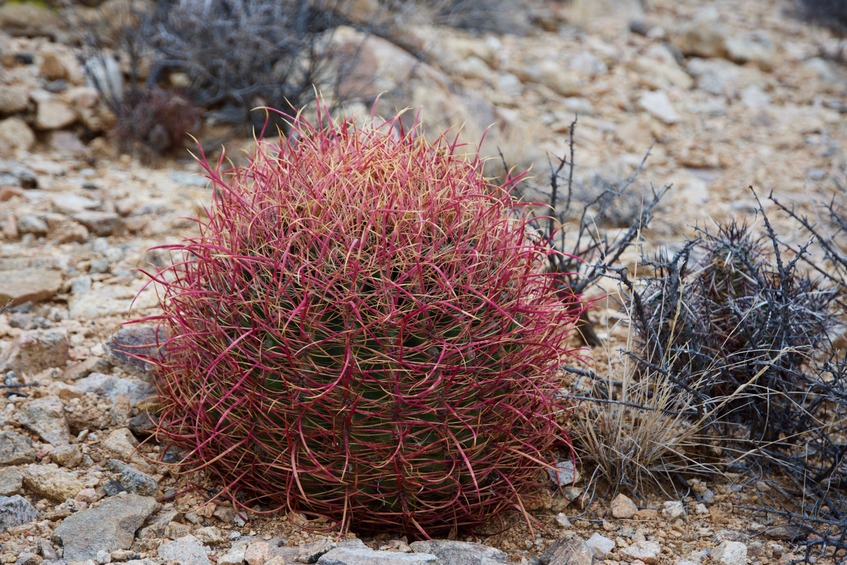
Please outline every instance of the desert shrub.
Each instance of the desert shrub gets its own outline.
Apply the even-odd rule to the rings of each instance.
[[[196,132],[201,123],[199,110],[185,97],[174,90],[152,89],[135,89],[123,96],[121,100],[115,104],[116,122],[110,136],[116,140],[121,151],[136,151],[143,156],[164,154],[180,148],[184,148],[191,132]]]
[[[810,20],[843,32],[847,29],[847,4],[841,0],[800,0],[800,11],[801,15]]]
[[[559,363],[572,356],[566,341],[582,306],[560,300],[554,277],[542,268],[550,249],[527,234],[529,217],[506,191],[515,178],[498,187],[483,177],[482,163],[443,138],[431,144],[393,120],[380,126],[335,125],[325,117],[314,127],[300,117],[292,121],[292,137],[261,141],[248,166],[225,170],[204,163],[218,195],[197,237],[172,248],[187,259],[154,276],[164,287],[159,325],[170,335],[156,381],[162,404],[160,435],[187,449],[193,469],[204,469],[248,508],[258,503],[321,515],[358,530],[400,529],[417,538],[472,526],[522,504],[544,480],[544,471],[562,449],[569,454]]]
[[[320,86],[318,77],[328,62],[328,38],[323,34],[337,23],[329,1],[297,0],[159,0],[145,24],[147,45],[155,52],[152,79],[157,80],[163,72],[181,72],[188,80],[187,90],[196,104],[206,107],[228,107],[233,122],[246,123],[250,121],[250,110],[258,106],[268,106],[297,111],[313,97],[315,87]]]
[[[806,392],[796,376],[817,346],[827,341],[832,319],[830,305],[835,295],[801,271],[800,255],[789,256],[765,217],[767,232],[763,238],[753,237],[747,227],[733,223],[719,225],[715,232],[701,230],[701,237],[687,245],[672,257],[661,256],[652,262],[655,272],[644,288],[637,291],[634,323],[641,337],[646,361],[655,366],[669,366],[686,394],[695,394],[704,402],[710,399],[716,415],[724,422],[731,422],[746,429],[752,439],[776,440],[781,434],[792,434],[804,424],[802,410],[797,410],[799,396]],[[696,389],[690,386],[695,379],[700,384]]]

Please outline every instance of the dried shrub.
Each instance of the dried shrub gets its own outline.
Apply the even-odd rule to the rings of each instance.
[[[116,122],[110,136],[115,140],[122,151],[134,151],[146,155],[161,155],[184,147],[191,132],[196,132],[201,125],[200,112],[186,97],[176,92],[155,88],[148,90],[136,89],[123,97],[116,107]]]
[[[166,72],[180,72],[188,79],[187,89],[194,103],[205,107],[223,109],[219,115],[235,123],[250,123],[250,110],[258,106],[268,106],[296,111],[313,98],[315,88],[321,86],[319,78],[329,61],[329,37],[325,34],[338,23],[330,0],[163,0],[159,0],[144,26],[147,44],[154,51],[154,62],[151,80],[156,81]]]
[[[154,317],[170,336],[156,380],[163,407],[159,435],[188,450],[191,469],[204,469],[248,508],[258,503],[321,515],[358,530],[397,529],[419,538],[480,524],[506,510],[520,507],[544,480],[544,471],[570,443],[562,426],[567,410],[558,365],[573,355],[566,341],[582,306],[560,300],[555,277],[541,269],[550,249],[528,237],[528,216],[506,191],[516,178],[499,187],[482,177],[482,163],[443,138],[432,144],[400,126],[399,118],[366,128],[320,121],[316,127],[297,117],[291,138],[261,141],[249,165],[224,171],[205,163],[218,195],[198,237],[171,248],[188,258],[154,276],[164,287],[161,316]]]
[[[635,325],[642,340],[645,358],[651,365],[660,366],[673,359],[671,367],[686,394],[694,394],[693,381],[702,382],[696,391],[701,401],[711,400],[720,421],[733,423],[745,429],[750,438],[769,441],[795,433],[803,417],[796,398],[806,392],[796,376],[816,347],[826,341],[832,318],[830,308],[834,295],[798,268],[805,249],[791,256],[771,228],[761,209],[766,227],[765,238],[753,238],[746,227],[737,224],[719,225],[716,232],[702,231],[700,239],[691,242],[671,258],[659,256],[652,264],[657,272],[643,289],[637,292]],[[703,375],[708,375],[707,383],[702,384]]]

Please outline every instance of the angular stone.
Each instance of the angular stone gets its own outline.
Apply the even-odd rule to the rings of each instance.
[[[17,220],[17,229],[21,234],[25,234],[29,233],[38,236],[46,235],[48,231],[48,226],[44,219],[39,216],[32,214],[26,214],[18,217]]]
[[[54,448],[50,453],[50,459],[57,464],[70,469],[79,466],[83,459],[82,451],[78,445],[70,444],[65,445]]]
[[[51,329],[29,331],[19,336],[14,345],[6,364],[6,369],[14,370],[14,372],[32,375],[49,368],[64,367],[69,359],[69,346],[67,332],[62,329]]]
[[[35,134],[24,120],[17,117],[13,116],[0,121],[0,155],[11,155],[17,150],[30,151],[34,145],[36,140]]]
[[[23,473],[20,467],[8,467],[4,468],[0,468],[0,495],[5,496],[10,496],[23,492]]]
[[[53,205],[55,209],[63,214],[75,214],[86,210],[90,210],[101,206],[101,201],[71,193],[60,193],[52,197]]]
[[[596,532],[584,543],[592,549],[598,558],[603,558],[614,549],[616,542]]]
[[[204,544],[216,545],[224,543],[226,540],[220,529],[214,526],[208,526],[206,527],[201,527],[194,532],[194,535],[198,540]]]
[[[430,554],[434,555],[444,563],[463,563],[478,565],[495,565],[509,563],[508,557],[500,550],[477,543],[443,540],[412,541],[411,547],[415,553]]]
[[[70,431],[66,420],[62,401],[56,396],[46,396],[26,403],[22,406],[18,415],[19,422],[25,427],[38,435],[42,440],[55,446],[67,444],[70,440]]]
[[[80,223],[92,232],[99,236],[103,236],[118,235],[124,231],[124,225],[122,220],[119,215],[113,212],[93,211],[83,211],[73,215],[74,220]]]
[[[640,560],[648,565],[652,565],[658,563],[661,552],[661,547],[656,543],[648,541],[639,541],[621,550],[623,555],[633,560]]]
[[[23,476],[23,484],[29,490],[37,494],[59,502],[75,497],[85,486],[74,473],[60,468],[54,464],[31,464],[24,469]]]
[[[634,502],[628,497],[621,493],[614,498],[611,503],[611,512],[614,518],[631,518],[637,513],[638,509]]]
[[[159,492],[159,484],[153,477],[136,469],[130,465],[119,460],[113,459],[107,462],[106,466],[110,471],[120,474],[120,483],[128,492],[145,496],[157,496]]]
[[[45,98],[37,102],[37,107],[35,123],[35,127],[40,130],[54,130],[64,128],[74,123],[77,119],[77,113],[69,106],[65,103],[57,99],[51,98]]]
[[[0,304],[12,306],[28,302],[40,302],[51,298],[57,294],[63,283],[63,277],[61,271],[55,269],[43,267],[22,268],[14,270],[7,270],[4,265],[0,262]]]
[[[20,434],[10,431],[4,431],[0,433],[0,466],[14,465],[30,463],[35,461],[35,450],[30,439]]]
[[[123,378],[102,373],[94,372],[88,376],[78,380],[73,384],[84,393],[91,393],[115,402],[123,395],[128,395],[131,405],[135,406],[141,401],[155,394],[155,388],[151,383],[132,377]]]
[[[105,285],[92,288],[90,282],[82,282],[79,286],[75,284],[72,288],[72,293],[69,303],[69,311],[71,318],[89,320],[114,315],[127,316],[131,305],[141,308],[155,305],[155,294],[151,294],[138,296],[137,292],[134,288],[120,285]]]
[[[663,518],[670,523],[674,523],[678,521],[687,521],[688,517],[684,504],[680,501],[668,501],[663,504],[662,513]]]
[[[548,468],[547,470],[553,484],[559,487],[570,486],[575,484],[579,481],[580,477],[579,473],[576,469],[573,461],[569,460],[557,462],[554,468]]]
[[[148,325],[137,325],[122,328],[112,335],[104,345],[110,361],[128,372],[143,375],[147,374],[155,369],[154,365],[137,357],[148,358],[161,358],[160,346],[166,339],[163,329]]]
[[[20,86],[0,85],[0,114],[14,114],[22,111],[27,108],[29,101],[29,97],[26,88]]]
[[[562,539],[555,542],[546,550],[542,557],[542,562],[573,565],[592,565],[594,561],[594,551],[581,539],[576,537],[569,539]]]
[[[747,565],[748,561],[747,553],[748,551],[747,547],[744,543],[732,541],[724,541],[714,550],[711,557],[713,562],[720,565]]]
[[[203,545],[197,538],[191,535],[188,535],[172,541],[162,544],[157,551],[159,557],[167,562],[176,562],[182,565],[210,565],[211,563],[208,557],[211,550]]]
[[[423,553],[405,553],[373,550],[368,548],[356,548],[338,547],[321,556],[317,561],[318,565],[395,565],[440,564],[439,558],[434,555]]]
[[[644,92],[639,99],[638,103],[641,108],[668,125],[671,125],[680,121],[680,116],[676,111],[667,95],[664,91],[659,90],[652,92]]]
[[[110,432],[103,442],[103,446],[108,450],[114,454],[125,459],[129,459],[134,455],[138,442],[134,437],[128,428],[120,428]]]
[[[132,494],[124,494],[105,499],[97,508],[83,510],[68,517],[54,531],[54,540],[64,546],[64,560],[78,560],[95,559],[100,551],[110,552],[121,549],[129,549],[133,542],[136,531],[153,512],[157,506],[156,499]]]
[[[33,3],[7,3],[0,7],[0,29],[12,36],[25,37],[49,37],[58,38],[61,21],[58,15],[45,7],[41,7]]]
[[[39,515],[36,509],[24,498],[18,495],[9,497],[5,496],[0,496],[0,532],[4,531],[8,528],[25,524],[38,519]]]
[[[672,36],[672,41],[675,47],[685,55],[709,58],[714,57],[720,58],[727,56],[727,31],[717,18],[709,17],[705,18],[698,18],[684,25],[680,32]]]

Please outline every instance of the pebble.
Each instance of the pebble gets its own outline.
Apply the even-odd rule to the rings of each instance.
[[[155,388],[150,382],[132,377],[122,377],[98,372],[94,372],[74,382],[75,387],[84,393],[90,393],[107,400],[116,401],[123,395],[128,395],[131,407],[155,394]]]
[[[57,367],[63,368],[69,359],[69,347],[67,331],[63,329],[50,329],[29,331],[20,335],[13,346],[5,365],[5,370],[13,370],[21,374],[28,374],[33,375],[45,369]]]
[[[668,501],[663,504],[662,513],[663,518],[668,522],[672,524],[681,521],[688,521],[688,516],[684,504],[680,501]]]
[[[638,101],[639,106],[653,116],[657,118],[666,124],[671,125],[680,121],[680,116],[674,108],[666,92],[659,90],[652,92],[646,92],[642,94]]]
[[[160,558],[166,561],[174,561],[182,565],[212,565],[208,557],[212,550],[203,545],[197,538],[191,535],[187,535],[179,538],[173,541],[167,542],[159,546],[157,553]]]
[[[747,553],[748,549],[744,543],[733,541],[724,541],[714,550],[711,557],[713,562],[720,565],[747,565],[748,561]]]
[[[55,529],[53,539],[64,546],[64,559],[69,560],[78,560],[95,559],[99,551],[111,551],[131,548],[135,536],[135,532],[153,512],[157,506],[155,499],[132,494],[124,494],[104,499],[97,508],[82,510],[69,516]]]
[[[599,558],[603,558],[615,548],[616,542],[600,534],[595,532],[585,543],[594,553]]]
[[[0,120],[0,156],[12,156],[16,150],[30,151],[34,145],[36,140],[36,136],[27,123],[22,119],[14,116]]]
[[[623,555],[633,560],[640,560],[648,565],[652,565],[658,563],[661,552],[661,547],[654,542],[648,541],[639,541],[621,550]]]
[[[0,468],[0,495],[5,496],[10,496],[23,492],[23,474],[20,467],[7,467],[3,468]]]
[[[110,432],[102,442],[103,447],[110,451],[115,455],[124,459],[130,459],[135,453],[138,442],[128,428],[118,428]]]
[[[120,484],[128,492],[145,496],[157,496],[159,493],[159,485],[157,480],[153,477],[120,460],[113,459],[106,462],[106,468],[120,475]]]
[[[621,493],[616,496],[611,502],[610,509],[613,517],[618,518],[632,518],[638,511],[638,509],[634,502],[628,497]]]
[[[595,558],[594,551],[587,545],[585,541],[578,537],[557,540],[544,553],[540,562],[574,565],[593,565]]]
[[[13,306],[29,302],[40,302],[50,299],[57,294],[63,283],[62,271],[53,267],[39,266],[38,260],[29,258],[18,260],[8,258],[4,260],[0,259],[0,304]]]

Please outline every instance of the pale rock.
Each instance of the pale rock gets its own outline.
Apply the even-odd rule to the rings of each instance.
[[[61,468],[54,464],[41,464],[30,464],[23,470],[23,484],[30,491],[58,502],[63,502],[68,499],[74,498],[86,487],[76,474]]]
[[[73,215],[73,219],[85,226],[91,232],[99,236],[104,236],[117,235],[123,232],[125,227],[122,220],[118,214],[113,212],[99,211],[82,211]]]
[[[595,532],[585,543],[594,553],[599,558],[603,558],[615,548],[616,542],[600,534]]]
[[[107,316],[126,316],[130,311],[130,305],[140,309],[155,306],[158,302],[154,292],[139,295],[138,288],[143,285],[143,281],[139,281],[136,288],[118,285],[92,285],[89,277],[83,277],[74,282],[69,303],[69,311],[71,318],[89,320]]]
[[[709,58],[721,58],[727,56],[727,30],[717,18],[711,15],[697,18],[683,26],[679,32],[672,35],[672,44],[686,56],[695,56]]]
[[[634,560],[640,560],[648,565],[652,565],[658,563],[661,552],[661,547],[656,543],[648,541],[639,541],[631,545],[622,549],[621,552],[624,556]]]
[[[30,151],[34,145],[36,140],[35,135],[27,124],[23,119],[16,117],[10,117],[0,121],[0,155],[10,155],[17,150]]]
[[[138,442],[128,428],[121,428],[111,431],[103,442],[103,446],[108,450],[114,454],[125,459],[129,459],[134,455]]]
[[[595,559],[593,550],[579,537],[557,540],[546,550],[542,557],[542,561],[552,564],[585,565],[593,565]]]
[[[123,378],[98,372],[94,372],[76,381],[75,386],[84,393],[90,393],[114,402],[124,395],[128,395],[131,406],[135,406],[143,400],[156,393],[152,384],[146,381],[132,377]]]
[[[663,518],[668,522],[672,524],[679,521],[688,521],[688,516],[684,504],[680,501],[668,501],[663,504],[662,513]]]
[[[572,460],[563,461],[557,462],[554,468],[548,468],[547,470],[551,480],[555,486],[559,487],[575,485],[579,480],[580,476]]]
[[[218,557],[217,565],[242,565],[246,560],[246,553],[247,547],[245,543],[235,542],[228,552]]]
[[[638,103],[641,108],[668,125],[674,124],[680,121],[680,117],[674,108],[666,92],[660,90],[651,92],[644,92],[639,99]]]
[[[776,67],[779,60],[773,41],[767,36],[761,33],[757,33],[747,36],[732,36],[727,38],[725,43],[728,57],[733,61],[740,64],[752,63],[761,69],[767,71],[773,70]]]
[[[50,460],[63,467],[71,469],[79,466],[83,459],[83,455],[79,445],[68,444],[56,447],[50,452]]]
[[[43,215],[48,227],[48,232],[47,236],[48,240],[59,244],[66,243],[83,243],[88,240],[90,233],[84,226],[70,219],[65,215],[53,213]]]
[[[70,440],[70,433],[62,402],[57,396],[46,396],[25,403],[21,408],[18,414],[18,420],[20,424],[39,436],[42,440],[56,446],[67,444]]]
[[[35,122],[35,127],[40,130],[52,130],[64,128],[72,124],[76,121],[78,116],[74,110],[64,102],[55,98],[37,100],[37,108]]]
[[[65,97],[73,106],[78,111],[87,110],[95,108],[100,100],[99,92],[95,88],[88,86],[80,86],[71,88],[65,93]]]
[[[583,51],[569,58],[568,63],[568,68],[578,74],[591,77],[608,73],[608,66],[599,58],[595,55],[587,51]]]
[[[642,4],[639,0],[574,0],[568,4],[568,20],[578,26],[590,29],[607,29],[612,28],[622,30],[628,28],[630,21],[644,19],[644,12]]]
[[[627,496],[621,493],[616,496],[611,502],[610,509],[613,517],[618,518],[632,518],[638,510],[638,509],[634,502]]]
[[[224,543],[226,539],[220,529],[214,526],[209,526],[205,527],[202,527],[194,531],[193,535],[203,544],[216,545]]]
[[[63,214],[73,214],[89,210],[95,209],[101,206],[101,202],[95,199],[71,193],[59,193],[52,197],[52,203],[55,210]]]
[[[590,100],[580,97],[567,97],[562,102],[564,109],[574,114],[581,116],[592,116],[598,113]]]
[[[19,37],[49,37],[57,40],[61,35],[60,30],[62,23],[58,15],[48,8],[39,6],[34,3],[8,3],[0,6],[0,29],[12,36]]]
[[[48,330],[34,330],[23,333],[16,340],[4,365],[5,370],[12,370],[17,373],[33,375],[45,369],[57,367],[64,367],[69,359],[69,344],[66,329],[50,329]]]
[[[22,525],[36,520],[40,517],[38,511],[24,498],[18,495],[9,497],[5,496],[0,496],[0,533],[9,528]]]
[[[318,565],[409,565],[428,564],[437,565],[442,562],[435,555],[424,553],[405,553],[385,551],[377,551],[367,548],[338,547],[322,555],[317,561]]]
[[[642,84],[650,88],[656,89],[660,89],[672,87],[678,87],[687,90],[691,88],[694,84],[694,79],[674,61],[668,63],[644,56],[639,56],[634,59],[630,65],[630,67],[637,75]]]
[[[8,115],[21,112],[27,109],[29,102],[29,96],[26,88],[20,86],[8,85],[0,85],[0,114]]]
[[[67,517],[54,532],[53,539],[64,546],[64,559],[71,561],[78,560],[94,559],[99,551],[112,551],[131,548],[137,530],[158,506],[154,498],[128,494],[122,494],[102,500],[98,507],[80,511]]]
[[[48,232],[48,226],[45,220],[39,216],[32,214],[26,214],[18,217],[17,220],[17,228],[20,233],[25,234],[32,234],[36,236],[45,236]]]
[[[0,495],[5,496],[10,496],[22,493],[23,491],[23,473],[21,467],[5,467],[0,469]]]
[[[550,59],[544,59],[527,65],[518,76],[525,82],[537,83],[545,86],[560,96],[577,96],[583,93],[585,84],[584,80],[565,67],[560,62]]]
[[[507,557],[501,550],[476,543],[446,540],[429,540],[425,541],[415,541],[410,544],[412,550],[419,554],[430,554],[436,556],[442,563],[472,563],[476,565],[494,565],[510,563]]]
[[[572,525],[568,518],[566,514],[561,512],[556,515],[556,521],[561,527],[566,528],[570,528]]]
[[[203,545],[196,537],[189,535],[175,540],[167,542],[158,547],[157,553],[160,558],[168,562],[176,562],[182,565],[212,565],[208,557],[212,550]]]
[[[52,131],[48,138],[48,143],[51,149],[61,156],[88,159],[91,155],[91,151],[80,139],[76,134],[70,131]]]
[[[732,541],[724,541],[712,552],[711,559],[714,563],[721,565],[747,565],[748,561],[747,553],[748,549],[744,543]]]
[[[686,68],[695,79],[696,86],[699,90],[732,98],[736,97],[742,89],[753,85],[763,87],[768,83],[765,76],[760,70],[754,67],[742,67],[730,61],[719,59],[703,59],[695,58],[688,61]]]
[[[25,436],[12,431],[2,431],[0,434],[0,466],[16,465],[30,463],[34,462],[36,453],[31,440]]]
[[[68,80],[69,74],[59,54],[51,49],[42,51],[41,55],[42,59],[39,70],[40,75],[47,80]]]
[[[740,100],[743,105],[752,110],[766,108],[770,106],[771,102],[771,97],[757,85],[750,85],[742,90],[740,93]]]

